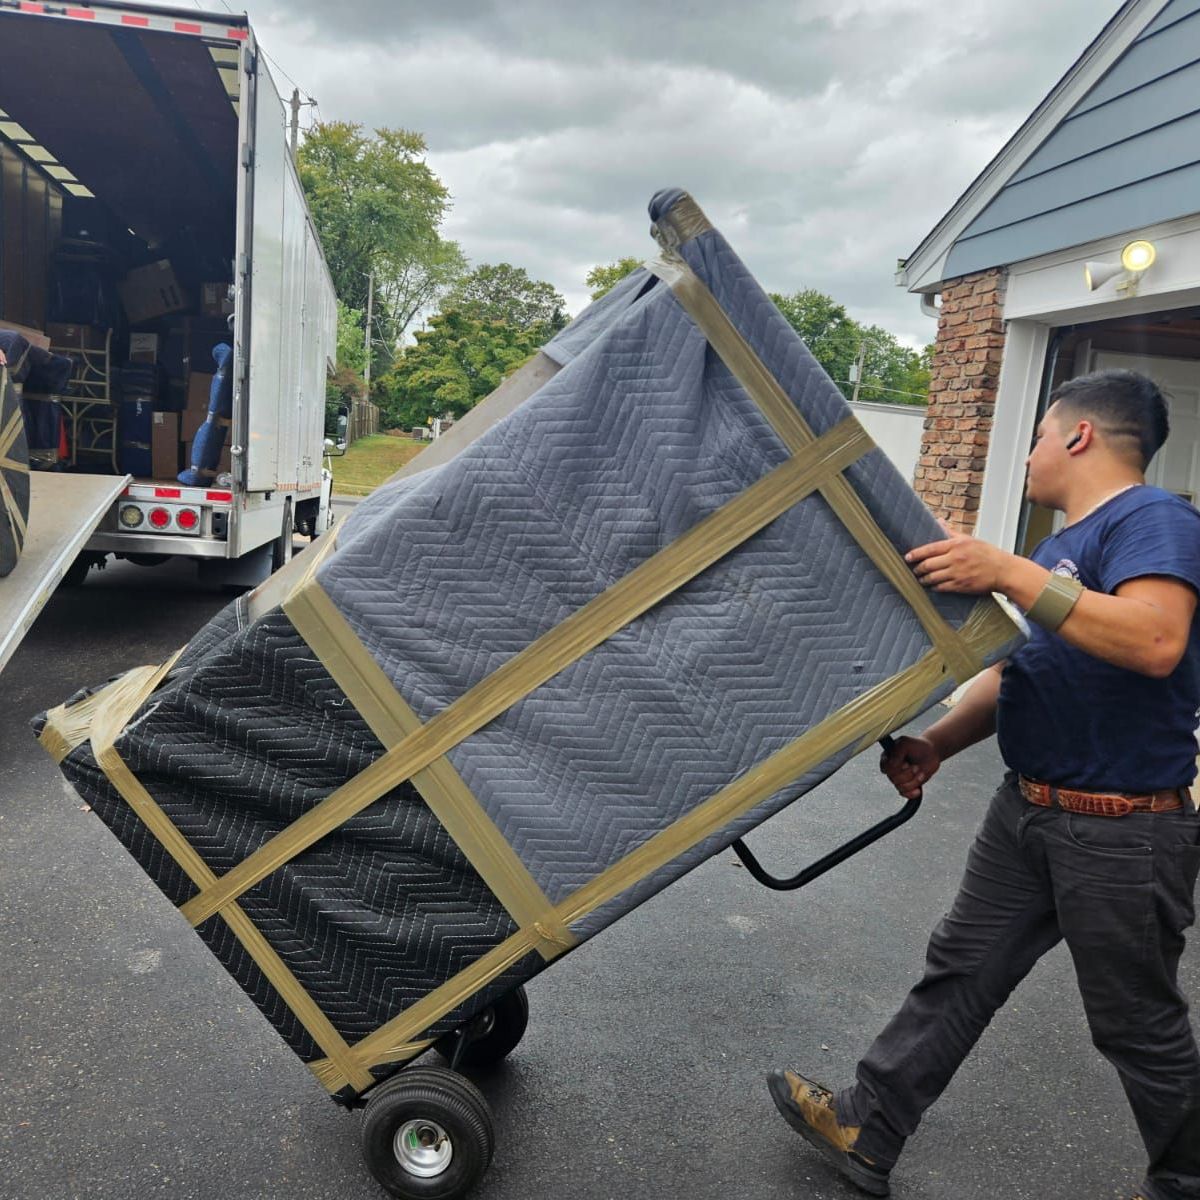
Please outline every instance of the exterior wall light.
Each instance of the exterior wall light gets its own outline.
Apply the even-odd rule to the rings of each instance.
[[[1123,248],[1121,255],[1122,266],[1129,272],[1140,273],[1152,266],[1156,258],[1156,249],[1153,243],[1145,240],[1137,240],[1129,243]]]
[[[1117,285],[1117,290],[1123,292],[1128,296],[1136,296],[1140,277],[1156,261],[1156,249],[1152,241],[1136,240],[1124,245],[1118,262],[1092,261],[1085,263],[1084,272],[1085,283],[1089,291],[1095,291],[1116,277],[1124,275],[1123,281]]]

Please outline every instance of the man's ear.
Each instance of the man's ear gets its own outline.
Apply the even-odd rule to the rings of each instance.
[[[1091,443],[1094,431],[1093,425],[1087,421],[1079,421],[1075,431],[1065,443],[1065,449],[1069,451],[1077,449],[1082,450],[1087,448]]]

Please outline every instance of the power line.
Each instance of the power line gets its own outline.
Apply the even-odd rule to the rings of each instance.
[[[304,92],[307,100],[312,101],[312,98],[305,89],[300,89],[298,84],[266,50],[262,46],[258,47],[271,64],[275,66],[280,73],[287,81],[291,83],[296,90]]]
[[[903,390],[890,388],[864,380],[862,384],[862,389],[866,391],[882,391],[900,395],[913,397],[927,403],[928,399],[928,395],[909,392]],[[850,380],[838,381],[833,381],[841,385],[852,386],[854,381]]]

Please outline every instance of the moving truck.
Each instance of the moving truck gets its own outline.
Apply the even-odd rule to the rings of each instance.
[[[294,531],[314,537],[328,527],[331,478],[324,455],[325,383],[337,342],[335,293],[290,151],[283,106],[245,16],[105,2],[53,4],[21,0],[0,9],[0,330],[20,331],[71,363],[69,382],[22,396],[35,481],[29,530],[88,521],[87,535],[57,538],[75,556],[68,562],[28,565],[45,575],[41,595],[64,575],[76,581],[111,554],[148,565],[176,556],[195,558],[203,571],[229,583],[255,583],[290,557]],[[66,490],[55,500],[55,481],[80,474],[127,480],[96,514]],[[200,471],[190,472],[201,427],[215,422]]]

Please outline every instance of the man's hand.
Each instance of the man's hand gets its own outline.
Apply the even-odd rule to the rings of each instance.
[[[905,558],[922,584],[937,591],[970,594],[983,594],[994,591],[1003,591],[1000,577],[1012,556],[988,543],[965,534],[955,533],[943,524],[949,536],[944,540],[923,545],[909,552]]]
[[[940,756],[931,741],[925,737],[897,737],[892,749],[882,754],[879,767],[905,799],[912,799],[920,793],[924,784],[936,773],[941,764]]]

